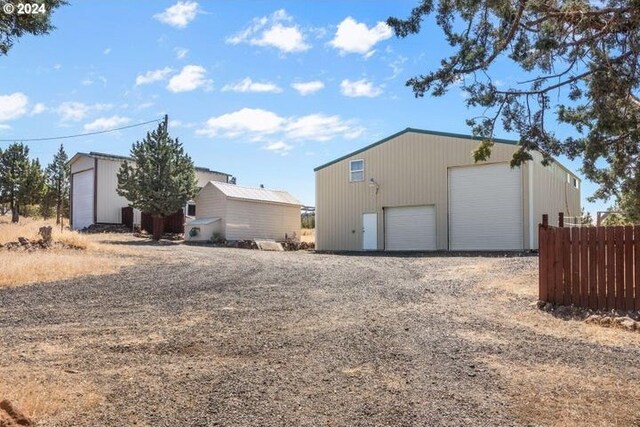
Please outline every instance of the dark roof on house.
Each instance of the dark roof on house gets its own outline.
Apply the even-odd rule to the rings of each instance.
[[[69,160],[68,164],[72,163],[74,159],[78,156],[85,156],[95,158],[99,158],[113,160],[126,160],[131,161],[132,159],[131,157],[104,153],[96,152],[92,152],[86,153],[82,152],[78,152]],[[203,172],[213,173],[230,177],[233,175],[213,170],[205,167],[195,166],[195,170]]]
[[[407,128],[405,129],[355,151],[347,154],[320,166],[316,167],[313,171],[317,171],[357,154],[368,150],[406,133],[415,133],[439,136],[452,137],[480,141],[484,139],[470,135],[436,131],[427,130],[412,128]],[[512,145],[518,145],[518,141],[497,138],[493,138],[492,141],[496,143],[500,143]]]

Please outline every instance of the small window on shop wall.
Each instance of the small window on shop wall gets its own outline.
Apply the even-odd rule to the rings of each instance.
[[[357,182],[364,181],[364,160],[354,160],[350,162],[350,182]]]

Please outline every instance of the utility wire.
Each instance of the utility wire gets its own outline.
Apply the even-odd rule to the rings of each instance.
[[[74,138],[94,135],[108,133],[112,132],[131,128],[141,126],[152,123],[156,123],[166,119],[156,119],[140,123],[105,130],[86,133],[54,137],[34,138],[27,139],[19,138],[4,139],[0,139],[0,142],[22,142],[45,141],[56,140]]]

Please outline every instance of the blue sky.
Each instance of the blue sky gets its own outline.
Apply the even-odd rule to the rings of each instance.
[[[170,133],[179,138],[197,165],[233,174],[241,185],[286,189],[307,205],[314,205],[314,167],[408,127],[469,134],[465,119],[476,113],[465,108],[462,93],[454,88],[445,97],[416,99],[404,83],[409,77],[432,70],[448,50],[438,27],[428,20],[421,34],[398,40],[382,22],[389,16],[405,17],[416,4],[414,0],[351,1],[144,1],[128,2],[96,1],[72,2],[56,11],[52,20],[57,29],[45,37],[23,36],[5,58],[0,56],[0,139],[24,139],[83,133],[140,123],[170,114]],[[142,138],[151,125],[111,133],[63,141],[70,156],[79,151],[96,151],[126,155],[134,141]],[[61,141],[29,142],[32,155],[47,164]],[[501,62],[492,77],[509,83],[519,71]],[[606,204],[588,204],[585,199],[595,190],[594,184],[582,182],[583,205],[591,212],[605,208]],[[562,163],[577,171],[580,162],[561,159]],[[497,137],[516,138],[500,131]]]

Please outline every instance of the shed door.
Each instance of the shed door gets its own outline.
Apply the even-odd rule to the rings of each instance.
[[[523,250],[523,226],[521,172],[520,168],[511,169],[508,163],[449,168],[449,246],[451,250]]]
[[[93,224],[94,214],[94,178],[93,169],[82,172],[73,175],[72,213],[73,229],[82,229]]]
[[[436,231],[435,210],[435,206],[414,206],[412,207],[395,207],[385,208],[385,249],[390,251],[413,250],[436,250]]]

